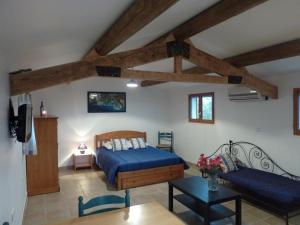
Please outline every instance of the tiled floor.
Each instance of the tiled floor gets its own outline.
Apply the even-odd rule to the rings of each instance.
[[[93,197],[110,193],[124,195],[124,191],[110,191],[111,188],[107,187],[105,183],[105,177],[103,172],[95,170],[83,170],[75,172],[71,170],[64,169],[60,171],[60,183],[61,191],[62,192],[31,197],[29,198],[25,213],[23,225],[34,225],[51,224],[68,218],[77,217],[77,199],[79,195],[84,196],[84,199],[89,199]],[[166,183],[154,185],[133,189],[131,191],[131,203],[132,205],[155,201],[167,207],[168,196],[168,188]],[[243,225],[283,225],[285,224],[283,220],[243,202],[242,205],[242,215]],[[177,215],[188,224],[201,224],[201,219],[174,200],[174,209]],[[213,223],[212,225],[225,225],[234,224],[233,218]],[[296,217],[290,220],[290,225],[300,225],[300,217]],[[199,172],[195,168],[191,168],[186,173],[190,175],[199,175]],[[230,202],[227,206],[233,208],[235,204]]]

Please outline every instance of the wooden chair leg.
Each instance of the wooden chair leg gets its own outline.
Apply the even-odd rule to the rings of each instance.
[[[83,211],[83,197],[81,196],[79,196],[78,201],[78,216],[81,217],[82,217],[84,212]]]
[[[126,189],[125,192],[125,207],[130,207],[130,193],[128,189]]]

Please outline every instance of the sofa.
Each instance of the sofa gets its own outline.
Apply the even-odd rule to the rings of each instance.
[[[229,144],[222,144],[210,157],[219,154],[228,154],[235,160],[238,169],[236,170],[225,173],[219,173],[218,175],[225,183],[227,185],[241,193],[243,199],[256,205],[257,206],[284,217],[286,224],[289,225],[289,218],[300,214],[300,177],[289,173],[272,160],[272,158],[263,150],[259,147],[249,142],[235,142],[230,141]]]

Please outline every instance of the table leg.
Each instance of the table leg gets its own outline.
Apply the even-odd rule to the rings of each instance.
[[[173,186],[169,184],[169,197],[168,195],[169,199],[168,201],[169,205],[169,211],[173,212]]]
[[[237,198],[236,201],[236,213],[235,211],[236,215],[236,223],[234,224],[238,225],[241,225],[241,198]]]
[[[209,205],[206,205],[204,209],[204,225],[210,225],[210,217],[209,219],[210,215],[209,217],[210,212],[210,208]]]

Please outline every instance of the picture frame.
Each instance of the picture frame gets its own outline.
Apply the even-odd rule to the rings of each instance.
[[[113,113],[126,112],[126,93],[124,92],[105,92],[89,91],[87,94],[87,99],[88,113]]]

